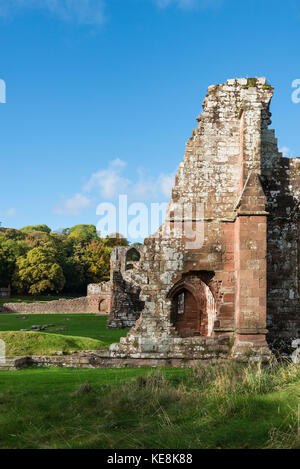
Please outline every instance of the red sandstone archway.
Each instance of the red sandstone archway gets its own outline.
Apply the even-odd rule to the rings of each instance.
[[[101,299],[103,300],[100,300],[98,308],[99,312],[104,313],[102,314],[107,313],[107,300],[105,299]]]
[[[168,294],[168,298],[172,300],[171,321],[178,332],[180,336],[184,337],[197,335],[206,336],[211,336],[213,333],[213,328],[216,315],[216,307],[213,295],[208,285],[195,275],[190,275],[177,283]]]
[[[172,310],[173,322],[176,329],[181,336],[200,335],[201,325],[201,318],[203,314],[199,309],[195,297],[189,290],[183,289],[173,298],[172,306]]]

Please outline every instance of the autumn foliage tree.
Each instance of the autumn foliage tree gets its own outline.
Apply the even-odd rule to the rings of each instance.
[[[65,282],[65,278],[61,266],[57,263],[55,250],[51,248],[46,248],[38,247],[31,250],[24,256],[19,257],[16,262],[16,267],[13,278],[13,287],[20,293],[27,293],[35,295],[56,291],[57,292],[63,289]]]
[[[85,225],[81,224],[70,228],[65,228],[58,233],[52,232],[48,225],[30,225],[18,230],[0,228],[0,286],[6,286],[10,284],[16,293],[33,294],[57,293],[62,291],[74,294],[85,294],[88,283],[98,283],[109,279],[110,265],[110,256],[113,247],[120,245],[125,246],[129,243],[122,235],[118,234],[103,238],[98,234],[94,225]]]

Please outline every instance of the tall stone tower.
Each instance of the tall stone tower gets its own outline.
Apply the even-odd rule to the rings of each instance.
[[[281,336],[287,339],[300,336],[300,245],[299,241],[300,159],[286,159],[279,153],[274,131],[269,129],[271,114],[269,110],[273,89],[264,78],[244,79],[230,79],[224,84],[210,86],[203,103],[203,111],[198,119],[198,127],[187,142],[185,155],[177,174],[166,220],[158,232],[146,239],[144,249],[140,251],[140,261],[127,280],[140,289],[141,314],[136,324],[119,344],[112,344],[110,356],[176,360],[180,359],[191,360],[224,357],[267,359],[271,354],[266,338],[269,329],[270,340],[275,341]]]

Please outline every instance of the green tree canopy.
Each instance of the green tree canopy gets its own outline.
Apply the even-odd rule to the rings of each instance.
[[[21,227],[21,231],[25,232],[34,231],[39,231],[49,233],[51,233],[51,230],[47,225],[43,224],[41,225],[29,225],[22,228]]]
[[[105,238],[101,238],[94,225],[81,224],[68,228],[63,229],[60,233],[52,232],[48,225],[29,225],[19,230],[4,228],[0,229],[0,286],[6,286],[11,283],[14,292],[36,294],[63,290],[70,293],[85,294],[87,283],[96,283],[109,279],[111,250],[115,246],[127,246],[128,242],[123,236],[117,233]]]
[[[110,260],[111,248],[107,247],[98,241],[97,240],[93,240],[85,247],[85,251],[83,255],[83,259],[86,269],[86,278],[88,283],[98,283],[105,280],[109,280],[110,264]]]
[[[55,250],[48,248],[42,248],[41,247],[31,249],[27,254],[18,258],[16,262],[16,268],[13,279],[13,285],[19,293],[39,294],[54,291],[61,291],[65,284],[65,280],[61,266],[57,263]]]
[[[128,244],[129,244],[127,240],[122,234],[118,233],[113,233],[104,238],[103,240],[106,246],[109,247],[124,246],[128,246]]]
[[[97,235],[96,227],[93,225],[80,224],[68,229],[69,230],[69,238],[75,241],[76,242],[88,243],[92,240],[98,238],[98,233]]]
[[[5,236],[5,238],[15,240],[23,240],[25,239],[25,235],[22,231],[11,228],[7,228],[3,233]]]
[[[12,276],[14,271],[16,259],[15,255],[12,249],[7,246],[1,245],[0,246],[0,286],[2,287],[6,287],[10,284]]]
[[[29,249],[25,241],[19,240],[14,240],[9,237],[7,238],[6,234],[0,233],[0,286],[8,286],[11,282],[17,258],[25,254]]]

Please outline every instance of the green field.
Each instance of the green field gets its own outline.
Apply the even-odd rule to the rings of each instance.
[[[37,334],[52,333],[57,329],[65,328],[65,330],[57,332],[60,335],[76,336],[81,337],[86,337],[99,340],[104,343],[106,347],[115,342],[119,342],[120,338],[126,335],[129,329],[118,330],[110,329],[106,328],[107,317],[103,316],[97,316],[94,314],[35,314],[31,315],[11,314],[0,314],[0,331],[20,331],[20,329],[30,329],[32,325],[37,325],[54,324],[55,326]],[[26,317],[26,319],[21,318]]]
[[[300,367],[292,364],[284,365],[275,364],[263,369],[260,364],[244,365],[234,363],[218,364],[198,367],[192,369],[172,368],[158,369],[136,368],[114,369],[63,369],[59,368],[29,369],[18,371],[0,371],[0,448],[164,448],[168,449],[223,448],[300,448]],[[25,320],[22,315],[0,315],[0,335],[7,343],[9,352],[13,355],[22,350],[25,355],[84,349],[104,348],[126,334],[128,330],[110,330],[106,328],[106,317],[89,314],[27,315]],[[19,330],[42,324],[55,324],[45,332],[23,333]],[[53,333],[55,329],[63,327],[64,331]]]
[[[300,399],[300,368],[292,365],[263,370],[257,365],[245,368],[236,364],[197,367],[193,370],[183,369],[164,369],[159,371],[146,369],[27,369],[16,372],[0,372],[0,448],[7,448],[172,448],[176,449],[207,448],[300,448],[298,421],[298,411]]]
[[[76,297],[72,296],[65,296],[51,295],[31,296],[22,296],[18,295],[20,296],[15,296],[8,298],[6,298],[0,297],[0,306],[5,303],[20,302],[30,303],[37,302],[48,302],[53,300],[57,300],[61,298],[68,299],[72,299]]]

